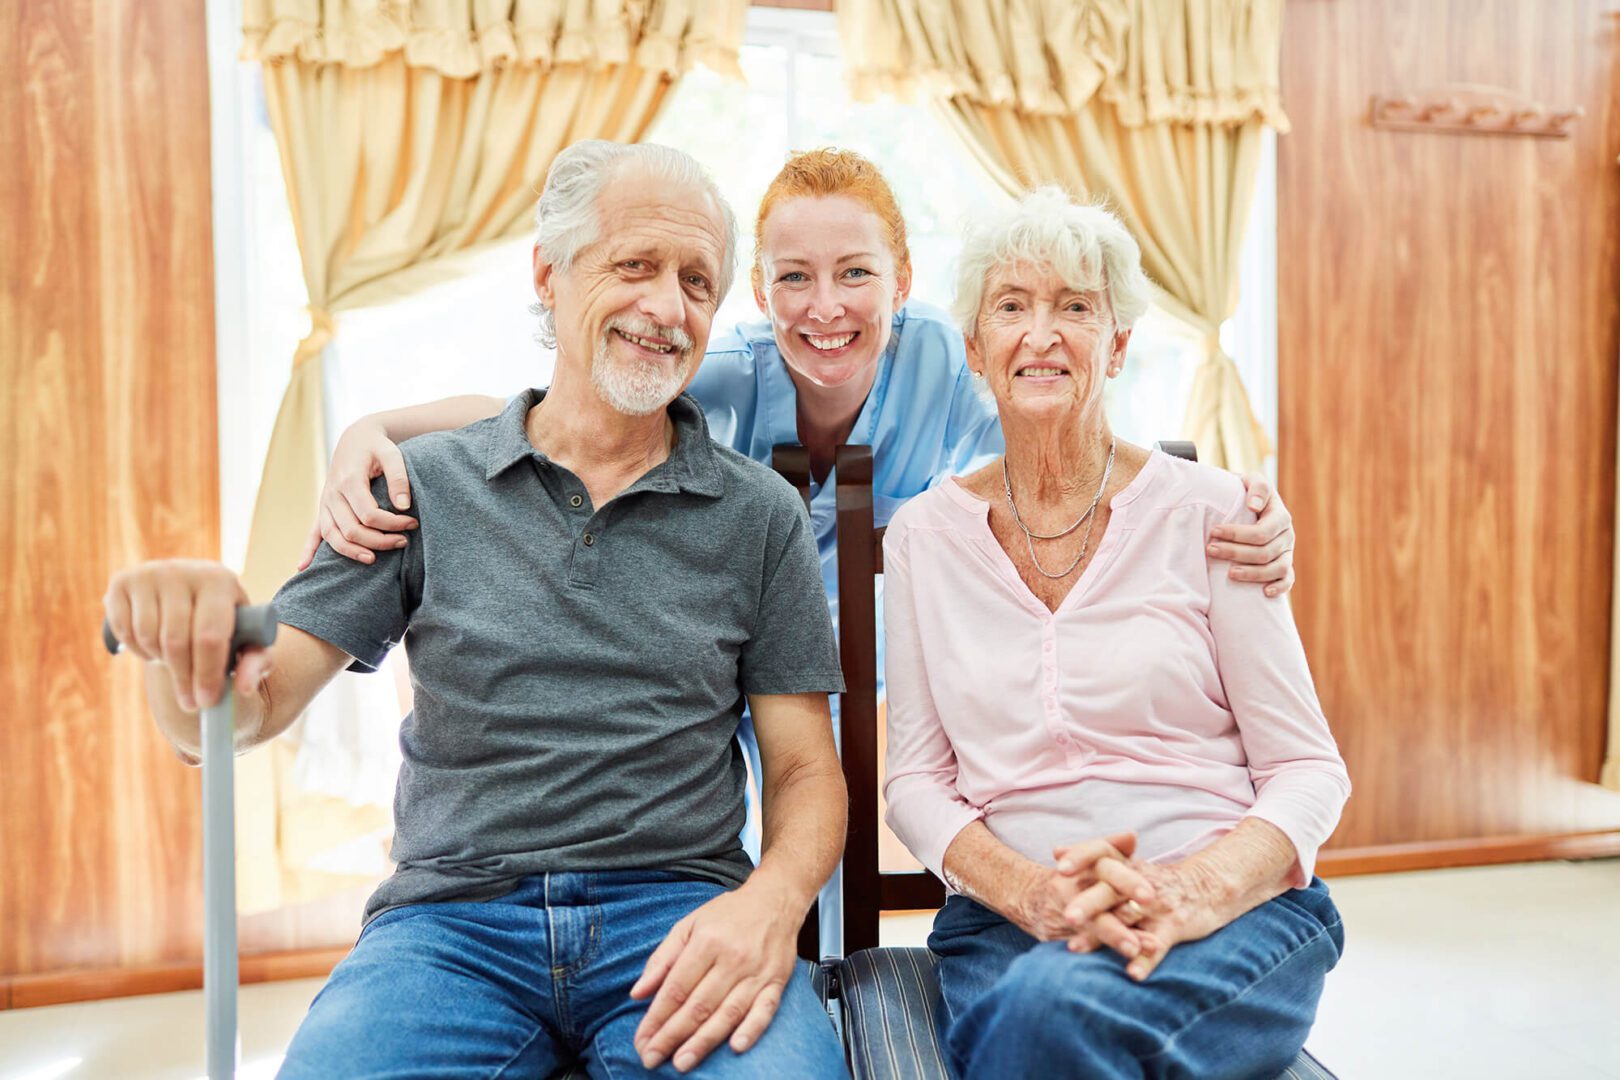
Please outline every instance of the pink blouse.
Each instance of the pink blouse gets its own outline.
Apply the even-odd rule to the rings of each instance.
[[[1052,866],[1052,848],[1123,831],[1137,832],[1139,858],[1175,861],[1209,845],[1250,815],[1269,821],[1289,837],[1299,857],[1293,884],[1304,886],[1350,792],[1348,776],[1320,707],[1289,605],[1253,584],[1229,582],[1226,562],[1208,560],[1204,547],[1213,524],[1255,520],[1233,475],[1154,452],[1138,476],[1111,499],[1112,517],[1088,567],[1054,613],[1028,590],[988,526],[988,505],[951,480],[916,497],[895,515],[884,540],[888,705],[886,821],[917,858],[941,878],[944,853],[961,828],[980,818],[1000,841],[1033,860]]]

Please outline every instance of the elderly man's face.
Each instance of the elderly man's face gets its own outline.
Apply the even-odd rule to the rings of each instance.
[[[661,409],[688,385],[702,357],[720,296],[719,275],[726,239],[721,208],[702,190],[673,188],[632,167],[608,182],[596,204],[602,225],[601,238],[580,252],[567,272],[550,272],[536,252],[536,288],[554,312],[559,368],[589,362],[592,382],[610,405],[621,412],[642,416]]]
[[[1029,417],[1100,414],[1104,381],[1123,362],[1130,331],[1117,332],[1105,290],[1079,290],[1065,283],[1049,266],[1017,263],[992,271],[978,317],[976,340],[968,341],[969,360],[975,370],[982,371],[1001,409]]]

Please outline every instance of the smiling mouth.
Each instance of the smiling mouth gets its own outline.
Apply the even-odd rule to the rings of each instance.
[[[676,346],[670,343],[636,336],[616,328],[612,332],[628,341],[648,350],[663,354],[669,354],[677,351]]]
[[[1068,373],[1061,368],[1051,367],[1028,367],[1017,372],[1015,377],[1043,377],[1064,376]]]
[[[802,338],[816,350],[826,352],[841,349],[847,346],[859,336],[859,332],[851,332],[846,334],[836,335],[819,335],[801,334]]]

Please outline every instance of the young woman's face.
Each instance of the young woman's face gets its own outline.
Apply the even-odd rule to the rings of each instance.
[[[897,267],[879,216],[852,198],[802,196],[783,201],[771,210],[764,223],[761,252],[762,285],[756,289],[756,301],[772,322],[775,338],[788,366],[814,385],[831,388],[855,381],[873,370],[888,344],[894,315],[905,302],[910,286],[910,267]]]

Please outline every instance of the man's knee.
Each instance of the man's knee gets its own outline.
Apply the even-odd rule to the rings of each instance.
[[[704,1062],[695,1075],[727,1080],[734,1078],[758,1078],[762,1080],[781,1080],[785,1077],[804,1077],[812,1079],[847,1077],[848,1073],[839,1039],[830,1019],[806,978],[797,973],[785,989],[777,1012],[765,1033],[754,1046],[739,1056],[723,1044]]]
[[[421,923],[407,929],[396,925],[376,925],[333,972],[295,1034],[279,1075],[285,1078],[491,1072],[513,1066],[545,1076],[557,1064],[558,1050],[550,1034],[495,971],[481,971],[440,963],[447,941],[426,949],[422,944],[437,937]],[[410,921],[410,915],[401,915],[390,922]]]

